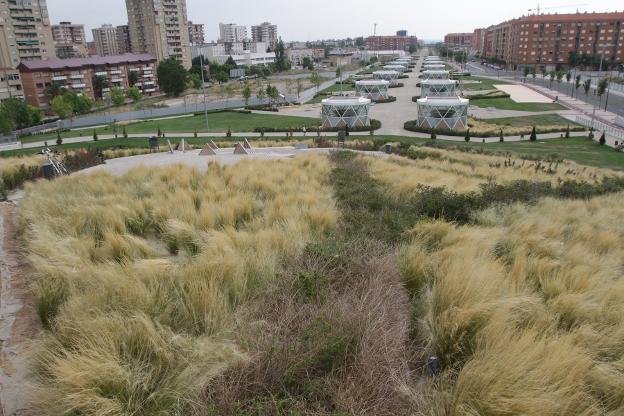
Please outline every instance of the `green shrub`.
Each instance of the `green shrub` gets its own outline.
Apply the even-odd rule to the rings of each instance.
[[[606,143],[606,138],[605,133],[604,131],[600,137],[599,141],[600,145],[605,145]]]
[[[530,137],[530,141],[536,141],[537,139],[536,126],[533,126]]]

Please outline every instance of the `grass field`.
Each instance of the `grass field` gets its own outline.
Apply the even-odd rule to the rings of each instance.
[[[124,125],[128,134],[156,134],[159,128],[165,133],[173,131],[178,133],[207,132],[223,132],[229,129],[233,132],[250,132],[257,128],[272,128],[281,129],[296,128],[304,126],[315,127],[320,124],[320,119],[305,117],[283,116],[269,113],[265,114],[228,112],[209,113],[209,129],[205,129],[205,120],[204,115],[189,116],[159,120],[141,121]],[[55,141],[57,137],[56,133],[28,136],[21,138],[22,143],[28,143],[42,141]],[[81,129],[61,133],[61,138],[78,137],[90,137],[94,134],[92,129]],[[110,126],[96,129],[98,135],[112,135],[114,129]],[[121,136],[124,126],[118,124],[117,133]]]
[[[557,103],[519,103],[514,101],[510,98],[491,98],[487,99],[470,99],[470,105],[483,108],[495,108],[503,110],[510,110],[534,112],[565,110],[565,107]]]
[[[565,118],[557,114],[542,114],[544,115],[526,116],[520,117],[498,118],[482,120],[488,123],[517,127],[531,127],[535,125],[554,126],[565,126],[569,125],[572,127],[577,125],[576,123]]]
[[[493,85],[505,85],[509,84],[508,82],[490,79],[486,78],[482,78],[472,76],[468,77],[461,77],[461,81],[481,81],[478,83],[466,83],[462,82],[462,89],[466,90],[475,91],[480,91],[493,90],[497,88]]]

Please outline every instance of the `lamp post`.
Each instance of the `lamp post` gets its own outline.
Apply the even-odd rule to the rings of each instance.
[[[203,52],[199,54],[200,58],[200,68],[202,83],[202,90],[203,96],[204,110],[206,129],[207,130],[209,130],[209,126],[208,115],[206,99],[205,83],[204,68],[203,56]]]

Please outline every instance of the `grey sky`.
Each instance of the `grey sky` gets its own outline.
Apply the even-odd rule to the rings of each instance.
[[[284,40],[308,40],[364,36],[372,34],[374,23],[378,23],[377,34],[392,34],[399,29],[405,29],[422,39],[441,39],[445,33],[469,31],[526,14],[528,9],[537,7],[537,2],[522,0],[453,0],[449,1],[395,0],[228,0],[187,0],[189,19],[197,23],[205,24],[207,40],[215,40],[218,36],[218,22],[231,22],[249,26],[268,20],[278,25],[280,34]],[[125,0],[47,0],[52,23],[66,20],[87,25],[87,38],[91,38],[91,29],[105,23],[126,24]],[[622,0],[554,0],[540,2],[543,8],[571,4],[576,6],[543,11],[561,13],[574,12],[577,8],[581,11],[614,11],[623,8]]]

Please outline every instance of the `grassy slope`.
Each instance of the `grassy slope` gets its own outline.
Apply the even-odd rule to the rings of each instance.
[[[234,132],[252,132],[256,127],[273,128],[294,128],[304,126],[315,126],[321,123],[318,118],[283,116],[269,113],[265,114],[248,114],[231,112],[209,113],[209,129],[205,129],[205,119],[203,114],[197,116],[137,122],[125,126],[128,134],[156,133],[159,127],[165,132],[172,131],[181,133],[202,132],[223,132],[229,128]],[[47,134],[23,137],[22,142],[27,143],[48,140],[56,140],[56,132]],[[77,137],[92,137],[93,130],[76,130],[62,133],[62,138]],[[111,127],[96,129],[98,135],[113,134]],[[120,136],[124,126],[117,126],[117,131]]]
[[[461,80],[464,81],[481,81],[477,84],[468,83],[470,84],[462,83],[462,87],[464,90],[477,91],[481,91],[497,89],[493,85],[506,85],[510,83],[502,81],[496,80],[471,76],[469,77],[462,77]]]

